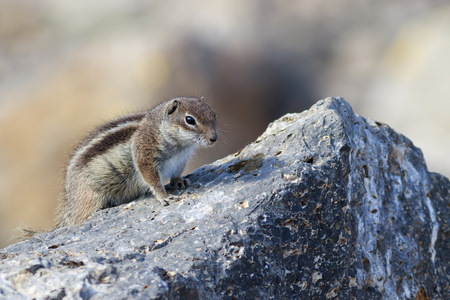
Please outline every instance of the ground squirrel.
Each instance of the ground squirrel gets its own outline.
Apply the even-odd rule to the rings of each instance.
[[[181,189],[189,185],[189,181],[180,177],[189,159],[196,148],[213,144],[217,141],[216,114],[203,98],[195,98],[179,97],[165,102],[147,111],[125,115],[112,120],[96,128],[75,149],[66,169],[64,191],[65,196],[59,210],[59,223],[56,227],[79,225],[96,210],[129,202],[150,193],[163,205],[168,205],[169,198],[164,188],[164,182],[169,178],[171,185]],[[36,232],[25,230],[24,237],[34,236]]]

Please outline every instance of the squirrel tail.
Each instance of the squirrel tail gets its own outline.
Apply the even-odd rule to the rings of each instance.
[[[15,231],[11,239],[12,242],[18,242],[26,240],[36,236],[40,234],[46,232],[43,230],[41,231],[32,229],[25,226],[19,226]]]
[[[59,215],[56,219],[55,221],[56,225],[50,228],[41,230],[36,230],[25,225],[21,225],[15,229],[10,239],[11,242],[15,243],[30,239],[44,233],[50,232],[68,225],[61,216],[62,216],[64,211],[65,211],[63,204],[60,204],[57,209],[58,215]]]
[[[37,230],[24,226],[19,226],[15,231],[12,236],[10,240],[15,243],[18,242],[24,241],[37,236],[41,234],[55,230],[58,226],[49,229],[41,230]]]
[[[63,227],[67,226],[67,225],[64,221],[59,220],[56,225],[50,228],[41,230],[36,230],[27,226],[23,225],[20,226],[15,229],[10,239],[11,242],[15,243],[30,239],[31,238],[35,237],[41,234],[50,232]]]

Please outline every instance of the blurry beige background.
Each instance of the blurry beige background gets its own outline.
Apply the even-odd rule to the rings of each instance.
[[[320,99],[329,96],[342,96],[350,102],[357,113],[386,123],[410,138],[423,151],[430,170],[450,176],[450,27],[450,6],[447,1],[389,0],[368,1],[360,0],[239,1],[235,0],[154,1],[122,0],[111,1],[3,0],[0,4],[0,247],[5,246],[13,229],[22,223],[39,229],[52,226],[61,184],[63,166],[72,148],[96,124],[120,114],[150,107],[163,100],[178,95],[205,96],[217,110],[223,132],[218,145],[197,155],[188,171],[239,149],[262,133],[269,122],[288,112],[302,111]]]

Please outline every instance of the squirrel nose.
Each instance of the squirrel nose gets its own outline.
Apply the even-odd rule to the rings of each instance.
[[[218,137],[217,138],[217,133],[215,132],[211,135],[210,140],[211,144],[215,143],[216,142]]]

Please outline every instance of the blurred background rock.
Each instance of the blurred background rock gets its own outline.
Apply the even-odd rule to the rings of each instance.
[[[288,112],[298,112],[306,109],[319,99],[329,96],[342,96],[350,102],[357,113],[388,124],[411,139],[424,153],[430,170],[450,175],[450,21],[450,6],[447,1],[390,0],[351,0],[249,1],[227,0],[156,1],[120,0],[112,1],[2,0],[0,6],[0,246],[6,246],[12,230],[22,223],[37,228],[47,228],[52,226],[63,176],[62,171],[66,160],[77,141],[96,125],[119,114],[150,107],[163,100],[179,95],[205,96],[218,112],[222,131],[221,140],[214,148],[201,152],[191,164],[188,171],[239,149],[255,139],[271,121]]]

